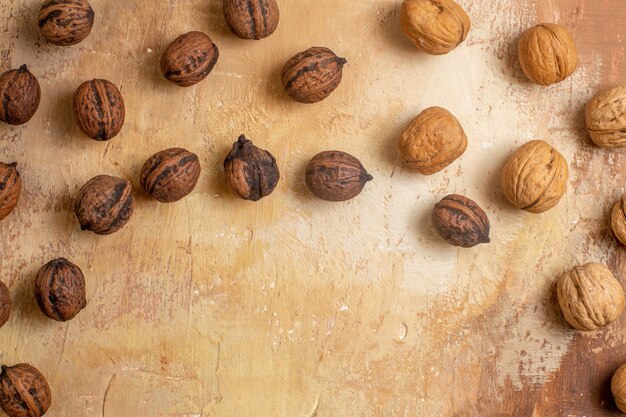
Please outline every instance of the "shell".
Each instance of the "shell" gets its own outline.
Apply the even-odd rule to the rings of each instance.
[[[9,291],[7,287],[4,283],[0,281],[0,327],[4,326],[10,318],[11,309],[12,305]]]
[[[612,210],[611,217],[611,227],[614,233],[617,238],[622,244],[626,245],[626,195],[620,201],[615,204]]]
[[[20,175],[16,168],[17,164],[16,163],[6,164],[0,162],[0,220],[4,219],[12,212],[18,203],[21,192],[22,184],[22,180]]]
[[[609,148],[626,147],[626,85],[622,85],[603,92],[597,95],[591,100],[587,104],[585,112],[586,118],[586,127],[594,143],[599,146]]]
[[[41,95],[40,86],[37,79],[28,69],[26,65],[22,65],[19,69],[10,70],[5,72],[0,75],[0,102],[0,120],[11,125],[21,125],[29,121],[34,115],[39,107]]]
[[[577,66],[577,50],[573,39],[566,29],[560,25],[547,23],[535,26],[522,33],[518,42],[518,54],[522,70],[531,81],[540,85],[545,86],[560,82],[572,75]]]
[[[307,167],[305,173],[307,186],[312,193],[323,200],[334,202],[340,202],[349,200],[359,195],[364,188],[365,184],[374,179],[365,169],[358,159],[344,152],[338,151],[326,151],[318,154],[312,158]]]
[[[85,284],[85,278],[80,268],[62,257],[49,262],[38,271],[35,282],[35,295],[38,305],[43,313],[50,318],[59,321],[64,322],[72,319],[87,306]]]
[[[106,235],[114,233],[124,227],[130,219],[134,210],[134,203],[130,181],[115,177],[104,175],[100,175],[91,179],[81,188],[76,207],[75,213],[80,223],[82,230],[88,230],[100,235]]]
[[[279,9],[276,0],[223,0],[223,9],[226,22],[229,27],[234,34],[243,39],[254,39],[258,40],[270,36],[277,28],[279,21]]]
[[[568,176],[568,165],[564,157],[555,149],[544,141],[534,140],[523,145],[510,157],[504,167],[501,177],[501,185],[505,197],[516,207],[532,213],[542,213],[556,206],[566,192]]]
[[[111,139],[117,135],[121,130],[125,120],[125,107],[123,98],[119,90],[114,84],[109,81],[100,79],[95,79],[83,83],[79,86],[74,95],[73,109],[76,122],[83,132],[92,139],[100,141],[106,141]]]
[[[417,48],[429,54],[438,55],[446,54],[454,49],[465,40],[471,27],[471,20],[463,8],[453,0],[404,0],[400,12],[400,23],[405,34],[414,44]]]
[[[140,176],[140,184],[144,191],[160,202],[168,203],[177,201],[188,195],[194,190],[200,175],[201,170],[199,159],[196,155],[182,148],[172,148],[158,152],[148,159],[143,166]]]
[[[31,365],[22,363],[11,367],[3,365],[0,375],[0,405],[9,417],[42,417],[48,410],[52,401],[52,395],[48,384],[43,374]]]
[[[232,190],[236,195],[245,200],[256,201],[271,194],[276,187],[280,178],[280,173],[274,157],[270,152],[257,147],[248,139],[243,135],[241,135],[224,161],[224,165],[226,180]]]
[[[616,321],[624,310],[625,302],[624,290],[609,268],[601,264],[595,263],[590,263],[576,268],[560,277],[557,286],[557,294],[560,307],[567,322],[576,329],[587,331],[598,329]]]
[[[449,244],[465,248],[469,248],[484,243],[489,243],[490,222],[487,216],[480,206],[472,200],[460,195],[449,195],[436,204],[432,214],[433,223],[437,231]]]
[[[87,0],[48,0],[43,3],[38,18],[38,26],[43,37],[53,44],[61,46],[68,46],[80,43],[90,34],[94,21],[95,14],[90,4]]]
[[[619,409],[624,413],[626,413],[626,364],[624,364],[614,373],[611,382],[611,390],[616,404]]]
[[[402,133],[399,144],[399,148],[407,165],[424,175],[430,175],[442,170],[456,160],[465,152],[468,142],[467,137],[459,121],[448,110],[438,107],[432,107],[425,110],[412,120]]]
[[[343,66],[347,63],[346,59],[338,57],[334,52],[327,48],[321,47],[314,47],[297,54],[288,61],[284,66],[282,74],[282,83],[285,90],[290,97],[298,102],[310,104],[321,101],[328,97],[341,83]]]
[[[189,87],[203,80],[212,70],[218,61],[219,55],[219,50],[208,35],[197,31],[193,31],[180,36],[169,45],[163,54],[161,60],[161,71],[165,78],[181,87]]]

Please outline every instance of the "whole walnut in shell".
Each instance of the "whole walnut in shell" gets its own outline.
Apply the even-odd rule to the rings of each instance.
[[[616,404],[619,409],[624,413],[626,413],[626,364],[624,364],[614,373],[611,382],[611,390]]]
[[[7,287],[4,283],[0,281],[0,327],[4,326],[10,317],[11,309],[12,305],[9,291]]]
[[[48,384],[43,374],[31,365],[22,363],[11,367],[4,365],[1,367],[2,371],[0,374],[0,405],[6,414],[10,417],[40,417],[46,414],[52,402],[52,395]]]
[[[140,175],[140,182],[141,186],[145,192],[161,202],[169,203],[178,201],[191,193],[195,188],[201,172],[200,163],[197,155],[182,148],[171,148],[159,152],[148,159],[143,166]]]
[[[276,0],[223,0],[223,9],[226,22],[229,27],[234,34],[243,39],[254,39],[258,40],[270,36],[277,28],[279,21],[279,9]]]
[[[35,295],[38,305],[43,313],[50,318],[59,321],[64,322],[72,319],[87,305],[84,275],[79,267],[63,258],[59,258],[51,261],[41,267],[37,274],[35,282]]]
[[[467,137],[458,120],[448,110],[438,107],[432,107],[425,110],[412,120],[402,133],[399,143],[399,148],[406,164],[411,168],[425,175],[430,175],[442,170],[461,156],[467,148]]]
[[[39,107],[41,94],[40,86],[37,79],[28,69],[26,65],[22,65],[19,69],[15,69],[4,72],[0,76],[0,103],[0,120],[11,125],[21,125],[29,121],[34,115]]]
[[[575,268],[561,277],[557,285],[557,292],[558,300],[564,316],[568,323],[576,329],[588,331],[598,329],[616,321],[624,310],[626,300],[622,286],[608,267],[597,263],[591,263]]]
[[[501,185],[505,197],[516,207],[532,213],[542,213],[556,206],[565,193],[568,179],[568,165],[564,157],[555,149],[544,141],[538,140],[533,140],[520,147],[508,160],[504,167],[501,177]]]
[[[100,141],[106,141],[111,139],[117,135],[121,130],[125,120],[125,106],[123,98],[118,88],[111,81],[99,79],[95,79],[83,83],[78,87],[74,95],[73,104],[73,109],[76,122],[83,132],[92,139]]]
[[[88,0],[48,0],[43,3],[38,18],[38,26],[43,37],[53,44],[61,46],[67,46],[76,44],[81,42],[90,34],[94,21],[95,14]]]
[[[341,151],[324,151],[313,157],[307,166],[305,173],[305,178],[306,184],[310,191],[316,196],[321,199],[332,202],[341,202],[349,200],[359,195],[362,191],[366,183],[374,179],[366,170],[358,159],[353,156]]]
[[[560,82],[572,75],[577,66],[577,50],[573,39],[566,29],[556,24],[545,23],[533,27],[525,31],[520,37],[518,44],[518,55],[523,72],[534,83],[545,86]]]
[[[160,64],[162,73],[165,78],[170,81],[181,87],[188,87],[196,84],[206,78],[213,69],[217,62],[219,57],[219,51],[216,45],[208,35],[202,32],[197,31],[193,31],[182,35],[175,39],[167,48],[162,56]]]
[[[449,195],[436,204],[432,214],[433,223],[438,233],[451,245],[468,248],[484,243],[489,243],[490,222],[486,214],[478,204],[472,200],[460,195]]]
[[[586,126],[594,143],[602,147],[613,148],[626,146],[626,85],[622,85],[608,90],[601,93],[596,96],[587,104],[585,112],[586,118]]]
[[[612,210],[611,217],[611,226],[614,233],[617,238],[622,244],[626,245],[626,195],[621,200],[615,204]]]
[[[134,203],[130,181],[112,176],[100,175],[91,179],[81,188],[75,210],[75,214],[79,221],[82,230],[88,230],[100,235],[108,235],[120,230],[130,219],[134,211]]]
[[[12,212],[18,203],[21,192],[22,184],[22,180],[20,175],[16,168],[17,164],[16,163],[6,164],[0,162],[0,220],[4,219]]]

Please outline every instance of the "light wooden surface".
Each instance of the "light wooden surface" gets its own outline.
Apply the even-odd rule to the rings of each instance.
[[[42,105],[33,120],[23,127],[0,126],[0,161],[18,162],[25,186],[18,209],[0,224],[0,278],[8,284],[16,307],[8,324],[0,330],[0,363],[30,362],[47,375],[54,395],[50,416],[310,417],[351,416],[601,416],[617,414],[608,389],[609,376],[626,358],[624,319],[603,331],[581,335],[565,325],[554,297],[555,278],[576,264],[593,261],[607,262],[620,277],[626,276],[626,255],[606,226],[610,207],[624,192],[626,153],[593,148],[584,130],[583,105],[601,88],[626,82],[626,0],[463,1],[474,24],[466,43],[447,56],[433,57],[418,53],[398,28],[398,0],[280,0],[281,22],[274,36],[259,42],[241,41],[226,30],[219,0],[92,0],[97,19],[91,36],[77,47],[59,48],[40,40],[35,23],[39,2],[31,0],[4,0],[0,5],[0,51],[2,71],[26,63],[42,83]],[[499,171],[513,149],[533,137],[548,140],[571,161],[569,192],[556,209],[538,216],[515,210],[504,199],[498,185]],[[406,122],[432,104],[446,107],[460,119],[471,141],[465,155],[446,170],[429,178],[398,166],[395,141]],[[572,30],[579,47],[581,66],[571,79],[548,89],[525,82],[515,58],[515,40],[522,30],[541,21],[557,21]],[[137,189],[137,210],[127,228],[105,238],[80,231],[70,208],[80,186],[97,173],[130,177]],[[299,105],[284,97],[279,83],[281,66],[292,55],[311,46],[326,46],[348,59],[341,86],[328,100],[314,106]],[[284,178],[272,196],[257,204],[236,200],[224,185],[221,163],[241,132],[276,155]],[[74,320],[64,325],[45,318],[38,310],[32,293],[35,271],[48,260],[62,255],[81,266],[87,278],[89,306]],[[176,145],[198,153],[204,170],[195,193],[179,203],[164,206],[143,196],[137,187],[140,167],[152,153]],[[303,185],[304,164],[316,153],[330,148],[357,155],[375,178],[358,198],[347,204],[328,204],[312,198]],[[119,136],[106,144],[83,137],[71,117],[71,95],[80,82],[96,77],[109,79],[120,87],[127,106],[126,125]],[[452,192],[466,194],[484,207],[492,222],[492,243],[466,251],[448,246],[433,233],[429,219],[432,204]],[[160,78],[159,55],[173,38],[189,30],[207,31],[220,48],[220,59],[212,75],[193,88],[181,89]]]

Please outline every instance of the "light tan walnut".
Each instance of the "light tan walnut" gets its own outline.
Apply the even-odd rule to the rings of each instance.
[[[623,311],[626,302],[623,288],[608,267],[597,263],[589,263],[585,265],[576,267],[558,280],[557,289],[558,300],[564,316],[568,323],[574,328],[587,331],[598,329],[617,320]]]
[[[534,140],[520,147],[508,160],[504,167],[501,178],[501,185],[505,197],[516,207],[532,213],[542,213],[556,206],[566,191],[568,176],[568,165],[564,157],[555,149],[544,141]]]
[[[626,364],[624,364],[614,373],[611,382],[611,390],[616,404],[619,409],[624,413],[626,413]]]
[[[626,147],[626,85],[622,85],[603,92],[597,95],[587,104],[585,112],[586,118],[586,126],[594,143],[602,147],[612,148],[621,147]]]
[[[521,35],[518,44],[518,55],[522,69],[528,78],[534,83],[545,86],[560,82],[569,77],[575,70],[577,66],[577,50],[573,39],[566,29],[556,24],[545,23],[530,28]]]
[[[614,205],[612,210],[611,217],[611,226],[614,233],[617,238],[622,244],[626,245],[626,196]]]
[[[400,13],[401,26],[405,34],[415,45],[419,49],[433,55],[441,55],[450,52],[466,39],[471,26],[470,18],[461,6],[452,0],[404,0]]]

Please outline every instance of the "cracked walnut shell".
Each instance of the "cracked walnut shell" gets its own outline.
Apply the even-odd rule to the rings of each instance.
[[[611,227],[614,233],[617,238],[622,244],[626,245],[626,195],[620,201],[615,204],[612,210],[611,217]]]
[[[609,148],[626,147],[626,85],[622,85],[603,92],[597,95],[591,100],[588,103],[585,110],[586,122],[586,127],[594,143],[599,146]]]
[[[43,313],[50,318],[59,321],[64,322],[72,319],[87,306],[85,284],[85,278],[80,268],[62,257],[51,261],[41,267],[37,274],[35,282],[35,295],[38,305]]]
[[[504,167],[501,177],[501,185],[505,197],[516,207],[531,213],[542,213],[556,206],[565,193],[568,179],[568,165],[564,157],[555,149],[544,141],[538,140],[533,140],[520,147],[508,160]]]
[[[562,276],[559,280],[557,286],[557,294],[560,307],[567,322],[576,329],[588,331],[598,329],[616,321],[624,310],[626,300],[622,286],[608,267],[597,263],[589,263],[582,266],[577,267]]]
[[[619,409],[624,413],[626,413],[626,364],[623,364],[613,375],[611,381],[611,390],[616,404]]]
[[[11,367],[4,365],[1,367],[2,371],[0,374],[0,406],[9,417],[40,417],[46,414],[52,402],[52,395],[48,384],[44,376],[35,368],[28,364],[22,363]]]

